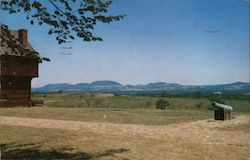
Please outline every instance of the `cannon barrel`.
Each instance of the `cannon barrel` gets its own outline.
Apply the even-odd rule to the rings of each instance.
[[[222,104],[217,102],[213,102],[213,106],[216,108],[218,108],[232,111],[233,109],[233,107],[228,105]]]

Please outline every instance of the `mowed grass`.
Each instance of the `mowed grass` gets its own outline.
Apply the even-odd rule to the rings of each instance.
[[[79,93],[51,93],[49,94],[33,94],[32,97],[34,99],[42,99],[46,104],[46,106],[53,107],[57,107],[80,108],[108,108],[131,109],[141,109],[139,108],[148,109],[155,109],[155,102],[160,99],[163,99],[169,102],[170,104],[167,109],[178,110],[204,110],[206,111],[213,106],[211,106],[211,101],[206,98],[174,98],[152,97],[135,96],[125,95],[103,94]],[[238,113],[250,113],[250,100],[244,100],[226,99],[226,104],[234,106],[234,111]],[[201,104],[199,108],[199,104]]]
[[[150,108],[155,108],[155,102],[159,99],[163,99],[169,101],[170,103],[169,109],[195,109],[196,105],[200,103],[202,103],[201,109],[208,109],[210,106],[210,102],[206,99],[202,99],[180,98],[172,98],[150,97],[136,96],[124,95],[102,94],[80,93],[62,93],[56,94],[58,93],[50,94],[34,94],[33,97],[35,99],[41,99],[45,101],[47,106],[54,107],[73,107],[78,108],[76,107],[85,108],[123,108],[127,109]]]
[[[9,116],[39,118],[52,119],[71,120],[91,122],[107,122],[129,124],[158,125],[164,125],[168,124],[186,122],[211,118],[213,118],[213,111],[208,109],[211,108],[211,103],[208,99],[202,98],[198,99],[186,98],[173,98],[151,97],[133,96],[125,95],[101,94],[79,93],[54,93],[52,94],[34,94],[32,98],[35,99],[42,99],[45,103],[44,107],[18,108],[0,108],[0,115]],[[226,102],[234,107],[234,115],[246,114],[250,114],[249,100],[226,100]],[[155,102],[159,99],[164,99],[170,103],[166,110],[159,110],[155,109]],[[197,108],[197,104],[201,104],[201,106]]]
[[[220,128],[218,128],[218,130],[227,131],[239,131],[250,134],[250,123],[245,123],[247,124],[242,124],[231,126],[224,127]]]
[[[144,138],[136,136],[124,136],[89,133],[81,131],[77,132],[60,130],[48,129],[31,128],[11,126],[0,125],[0,146],[3,159],[86,159],[92,159],[105,160],[103,159],[126,160],[131,159],[135,160],[143,159],[147,160],[155,159],[160,160],[171,159],[169,160],[184,159],[188,160],[211,159],[217,160],[228,159],[247,159],[250,155],[249,150],[249,146],[219,145],[204,144],[194,140],[193,141],[181,139],[177,137],[172,137],[168,139],[158,139]]]
[[[160,98],[152,97],[131,96],[123,95],[116,96],[112,94],[101,94],[79,93],[61,93],[59,94],[37,94],[33,95],[33,99],[42,99],[45,103],[44,107],[18,108],[0,108],[0,115],[7,116],[25,117],[50,119],[71,120],[91,122],[106,122],[128,124],[157,125],[163,125],[175,123],[186,122],[203,119],[212,118],[212,111],[208,111],[209,103],[206,99],[197,100],[184,98],[170,98],[165,100],[170,101],[170,105],[167,110],[159,110],[155,109],[155,102]],[[196,104],[203,102],[205,105],[197,109]]]
[[[210,118],[212,118],[212,111],[201,111],[179,110],[167,110],[145,109],[129,109],[107,108],[65,108],[43,107],[33,107],[29,108],[4,108],[0,109],[0,115],[4,116],[25,117],[36,118],[51,119],[68,120],[72,120],[90,122],[106,122],[126,124],[132,124],[153,125],[162,125],[192,121]]]

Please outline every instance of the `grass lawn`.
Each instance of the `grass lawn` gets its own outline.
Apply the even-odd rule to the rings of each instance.
[[[173,137],[161,140],[160,139],[144,138],[137,136],[128,136],[110,135],[89,133],[81,131],[79,132],[66,131],[62,130],[31,128],[10,126],[0,125],[0,141],[3,159],[80,159],[96,159],[100,160],[109,159],[122,160],[133,159],[158,159],[162,160],[169,159],[184,159],[191,160],[208,159],[206,160],[215,159],[221,160],[224,159],[245,159],[250,156],[249,150],[249,146],[222,145],[214,145],[201,143],[194,139],[193,141],[180,139],[177,137]]]
[[[79,108],[108,108],[131,109],[155,109],[155,102],[160,99],[163,99],[169,102],[170,105],[166,108],[177,110],[203,110],[207,111],[211,106],[211,101],[205,98],[172,98],[154,97],[134,96],[124,95],[102,94],[80,93],[54,93],[44,94],[40,94],[33,94],[32,97],[34,99],[39,99],[43,100],[48,107],[56,107]],[[226,99],[226,104],[232,105],[237,113],[250,113],[250,100],[246,100]],[[200,104],[200,108],[196,107]]]
[[[120,160],[155,159],[159,160],[172,159],[185,159],[190,160],[209,159],[245,159],[250,158],[250,144],[245,142],[250,139],[249,122],[236,125],[225,125],[225,127],[219,127],[209,128],[200,124],[208,122],[197,123],[201,126],[194,126],[196,123],[188,123],[190,128],[184,128],[179,133],[178,126],[181,127],[188,122],[193,122],[197,120],[209,119],[213,119],[213,111],[207,109],[211,106],[209,99],[163,98],[171,103],[167,110],[159,110],[155,109],[155,103],[160,97],[120,96],[115,96],[111,94],[98,94],[69,93],[65,94],[35,94],[32,98],[39,99],[43,99],[45,103],[44,107],[37,107],[25,108],[21,107],[9,108],[0,108],[0,116],[22,117],[90,122],[109,122],[119,124],[134,124],[145,125],[151,127],[158,127],[159,131],[162,127],[157,125],[178,125],[176,135],[167,134],[163,139],[154,137],[155,135],[148,137],[137,135],[121,134],[121,135],[102,133],[92,133],[82,130],[69,130],[41,128],[25,127],[0,124],[0,143],[1,155],[3,159],[96,159],[100,160],[111,159]],[[227,100],[227,103],[234,106],[234,116],[242,115],[246,117],[250,114],[249,100]],[[223,143],[223,136],[219,139],[211,135],[229,135],[226,137],[232,137],[234,141]],[[210,134],[208,139],[203,141],[200,137],[207,137],[202,133]],[[244,143],[237,139],[237,135],[244,140]],[[198,103],[202,103],[200,108],[196,107]],[[190,138],[184,138],[186,134]],[[223,124],[219,122],[217,125]]]
[[[202,111],[182,110],[167,110],[145,109],[129,109],[107,108],[74,108],[40,107],[32,107],[30,108],[4,108],[0,109],[0,115],[5,116],[25,117],[36,118],[52,119],[67,120],[73,120],[91,122],[107,122],[128,124],[132,124],[155,125],[163,125],[175,123],[185,122],[204,119],[211,118],[213,117],[213,111],[208,111],[200,110]]]
[[[150,97],[135,96],[121,95],[117,96],[112,94],[101,94],[79,93],[55,93],[51,94],[34,94],[32,98],[35,99],[42,99],[45,103],[44,107],[18,108],[8,108],[0,109],[0,115],[10,116],[53,119],[72,120],[95,122],[106,122],[119,123],[132,124],[155,125],[163,125],[204,119],[213,118],[213,111],[207,109],[211,107],[211,103],[208,99],[202,98],[198,99],[186,98],[172,98]],[[226,100],[226,102],[234,107],[234,115],[250,114],[249,100]],[[155,102],[159,99],[166,99],[170,104],[167,108],[167,110],[159,110],[155,109]],[[200,108],[197,107],[197,104],[201,104]]]

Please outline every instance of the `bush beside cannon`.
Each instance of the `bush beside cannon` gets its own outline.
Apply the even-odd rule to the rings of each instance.
[[[222,104],[217,102],[213,102],[212,104],[214,107],[214,116],[215,120],[228,120],[232,119],[232,115],[233,107],[228,105]]]

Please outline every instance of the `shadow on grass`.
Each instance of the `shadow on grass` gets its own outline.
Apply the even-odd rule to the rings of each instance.
[[[53,159],[73,159],[86,160],[95,159],[103,157],[110,156],[114,157],[116,153],[121,153],[129,151],[128,149],[122,149],[124,148],[118,149],[112,149],[92,154],[81,152],[71,152],[75,149],[69,147],[59,148],[51,150],[42,150],[40,145],[38,144],[33,144],[29,143],[25,144],[17,144],[9,143],[7,144],[0,144],[1,156],[2,159]]]

